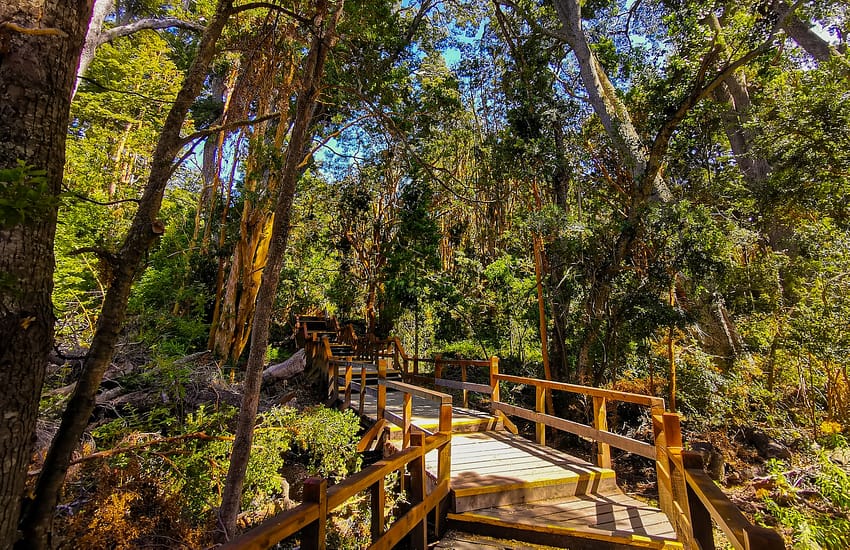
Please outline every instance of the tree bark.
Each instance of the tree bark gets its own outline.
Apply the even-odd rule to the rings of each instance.
[[[273,202],[280,185],[279,170],[270,170],[260,159],[271,149],[278,152],[283,146],[289,126],[289,105],[293,90],[296,60],[289,54],[275,57],[258,68],[255,62],[247,59],[242,62],[244,81],[241,77],[236,84],[241,88],[255,88],[257,78],[275,82],[274,88],[264,85],[259,92],[258,114],[266,114],[275,110],[281,114],[270,143],[260,147],[267,139],[268,122],[255,126],[246,163],[246,190],[250,196],[244,201],[240,223],[239,239],[235,246],[226,281],[216,295],[216,307],[210,332],[209,345],[224,361],[237,361],[249,341],[253,324],[257,296],[268,257],[269,242],[273,221]],[[288,28],[281,40],[292,40]]]
[[[649,154],[636,129],[625,105],[621,100],[591,48],[581,24],[581,9],[578,0],[555,0],[554,4],[560,20],[564,27],[565,37],[575,56],[579,65],[581,78],[591,104],[622,160],[636,182],[641,182],[648,167]],[[660,177],[655,177],[653,183],[654,192],[662,202],[670,202],[672,196],[666,184]]]
[[[270,322],[289,232],[290,217],[298,174],[310,142],[308,131],[318,99],[326,57],[337,40],[336,26],[342,13],[344,2],[340,0],[329,14],[328,0],[317,0],[314,19],[316,32],[309,51],[295,108],[295,117],[280,181],[280,188],[276,203],[268,259],[258,293],[248,362],[243,388],[243,397],[237,424],[234,444],[219,513],[219,519],[225,530],[225,537],[232,537],[236,531],[236,521],[240,505],[242,489],[252,443],[264,363],[268,344]],[[327,17],[327,28],[322,28]]]
[[[157,219],[165,187],[174,169],[174,160],[182,146],[181,129],[189,108],[201,90],[210,64],[216,51],[216,44],[230,15],[232,0],[219,0],[215,13],[200,43],[198,52],[189,69],[165,122],[152,160],[150,175],[132,224],[119,253],[95,333],[78,383],[63,415],[61,425],[48,453],[36,486],[34,500],[22,518],[21,527],[24,534],[21,548],[43,548],[47,546],[54,512],[71,457],[86,427],[95,405],[95,397],[104,373],[112,358],[120,329],[123,323],[132,282],[141,271],[141,262],[145,253],[164,230],[163,223]]]
[[[13,169],[22,161],[34,169],[44,170],[46,187],[42,205],[33,205],[34,212],[27,222],[18,224],[0,217],[0,389],[0,549],[9,549],[15,543],[27,468],[32,450],[40,396],[49,352],[52,347],[55,321],[51,299],[54,265],[53,247],[57,220],[58,196],[61,188],[70,102],[77,62],[91,13],[91,0],[70,0],[51,2],[37,2],[33,0],[4,0],[0,5],[0,161],[0,169]],[[20,185],[35,185],[31,179]]]
[[[777,0],[772,3],[772,9],[781,22],[780,25],[783,31],[806,52],[819,62],[826,62],[833,56],[841,55],[835,48],[813,31],[811,26],[796,16],[791,10],[792,6],[782,0]]]

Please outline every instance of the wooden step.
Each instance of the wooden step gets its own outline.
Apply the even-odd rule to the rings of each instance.
[[[666,515],[660,510],[619,492],[602,494],[592,493],[565,498],[496,507],[461,513],[449,513],[448,518],[454,527],[465,531],[571,549],[592,548],[622,548],[627,547],[669,549],[682,548]]]
[[[590,493],[606,494],[618,491],[614,470],[597,467],[583,460],[554,449],[540,446],[519,436],[502,431],[461,434],[454,436],[452,442],[452,459],[451,482],[453,511],[458,513],[499,506],[575,496]],[[435,471],[437,465],[429,464],[429,471]]]

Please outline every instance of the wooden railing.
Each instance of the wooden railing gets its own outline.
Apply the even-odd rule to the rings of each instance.
[[[715,550],[711,520],[715,521],[734,547],[741,550],[777,550],[785,548],[781,536],[774,531],[752,525],[716,485],[703,473],[701,455],[683,452],[679,415],[665,411],[664,400],[656,397],[496,373],[491,376],[492,394],[491,406],[494,413],[499,412],[534,422],[537,443],[545,444],[547,427],[571,433],[594,442],[594,461],[597,466],[611,469],[611,447],[655,460],[660,507],[669,518],[679,538],[687,547],[703,550]],[[607,421],[608,404],[613,401],[631,403],[648,407],[653,423],[654,444],[644,442],[609,431]],[[588,425],[546,414],[544,405],[551,391],[562,391],[593,398],[592,424]],[[500,401],[499,382],[528,385],[535,387],[535,410],[526,409]]]
[[[444,395],[404,383],[384,380],[388,363],[403,373],[404,380],[462,391],[464,406],[468,406],[468,391],[489,395],[491,413],[504,421],[506,427],[515,433],[517,429],[508,416],[518,417],[534,422],[536,442],[546,445],[546,428],[561,430],[591,440],[594,445],[594,463],[600,467],[611,468],[611,447],[655,460],[660,507],[670,520],[680,539],[689,547],[702,550],[715,550],[712,521],[716,523],[734,548],[741,550],[778,550],[785,547],[781,536],[772,530],[753,525],[703,471],[701,455],[684,451],[679,416],[665,411],[664,400],[657,397],[509,375],[499,373],[498,357],[487,360],[469,360],[412,358],[407,355],[398,338],[372,342],[373,355],[378,359],[380,377],[378,392],[379,423],[394,423],[402,428],[404,442],[411,437],[411,396]],[[625,402],[647,407],[653,423],[653,442],[649,443],[611,432],[606,421],[610,402]],[[589,397],[592,401],[592,421],[588,425],[547,414],[545,404],[555,390]],[[342,382],[336,393],[350,407],[353,369],[360,368],[361,414],[366,390],[365,364],[345,360],[338,363],[345,368],[344,376],[334,371],[333,380]],[[535,390],[535,409],[529,410],[501,401],[500,382],[533,386]],[[386,387],[406,392],[402,416],[386,411]],[[467,377],[470,368],[488,368],[489,384],[470,382]],[[418,366],[423,363],[434,363],[433,377],[421,374]],[[451,397],[445,395],[449,416],[448,427],[444,427],[442,413],[439,432],[450,431]],[[460,380],[449,379],[444,376],[450,367],[460,367]],[[446,450],[446,465],[450,464],[450,451]]]
[[[402,429],[402,447],[399,452],[328,488],[326,480],[313,478],[305,483],[303,504],[277,515],[222,547],[228,550],[266,549],[286,538],[301,532],[301,547],[307,549],[324,549],[326,525],[328,514],[359,493],[369,491],[371,519],[371,549],[391,549],[407,536],[411,547],[424,550],[427,546],[427,516],[432,513],[436,533],[442,532],[448,496],[451,462],[452,396],[386,379],[387,362],[381,359],[377,364],[378,388],[368,388],[366,382],[367,371],[373,364],[326,356],[329,376],[329,393],[348,407],[351,403],[354,369],[360,370],[360,409],[362,413],[367,390],[376,392],[378,421],[369,431],[361,443],[381,433],[390,422]],[[394,472],[399,472],[411,507],[386,530],[384,513],[386,501],[385,478]],[[412,423],[414,396],[434,402],[439,406],[439,423],[436,434]],[[435,449],[438,457],[436,478],[429,493],[425,466],[425,455]],[[396,415],[386,408],[387,388],[403,393],[402,415]],[[410,476],[405,480],[405,470]]]
[[[411,548],[422,549],[427,548],[427,515],[449,496],[449,477],[439,481],[431,492],[427,493],[425,454],[434,449],[441,449],[450,445],[450,435],[442,434],[427,436],[423,433],[414,433],[407,448],[347,478],[337,485],[328,488],[326,480],[313,478],[304,483],[304,503],[271,518],[220,548],[224,550],[264,550],[293,535],[301,533],[301,548],[322,550],[326,547],[325,536],[328,514],[359,493],[368,491],[370,495],[371,529],[371,549],[391,549],[409,535]],[[400,472],[403,478],[405,470],[411,475],[406,494],[411,507],[386,530],[384,513],[386,501],[385,478],[394,472]]]

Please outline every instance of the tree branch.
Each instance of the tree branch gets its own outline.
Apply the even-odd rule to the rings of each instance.
[[[132,202],[138,204],[140,200],[135,198],[122,199],[113,201],[105,202],[101,202],[76,192],[70,191],[67,187],[63,185],[65,192],[80,200],[101,206],[110,206],[123,203]]]
[[[516,12],[535,30],[545,35],[555,39],[561,42],[569,43],[569,41],[566,34],[553,30],[547,28],[541,25],[536,19],[532,17],[522,8],[517,4],[511,0],[493,0],[494,4],[505,6],[510,8]]]
[[[680,104],[675,113],[665,121],[652,143],[647,164],[646,177],[645,181],[653,181],[661,168],[663,157],[673,133],[676,128],[695,105],[710,94],[738,69],[773,47],[772,39],[775,33],[771,33],[767,40],[758,47],[733,62],[728,64],[707,84],[702,86],[708,66],[713,62],[717,55],[718,51],[716,47],[708,53],[701,64],[693,90]]]
[[[197,23],[184,20],[174,17],[167,17],[165,18],[147,18],[138,20],[128,24],[112,28],[105,31],[98,37],[97,42],[98,46],[112,41],[117,38],[130,35],[141,30],[159,30],[171,28],[181,28],[195,31],[202,34],[205,30],[205,27]]]
[[[230,436],[210,436],[203,432],[193,433],[164,438],[159,438],[126,447],[118,447],[111,449],[90,454],[70,462],[69,466],[75,465],[92,460],[109,457],[141,449],[159,444],[169,444],[190,439],[195,439],[205,441],[233,441],[234,438]],[[41,470],[27,472],[29,476],[34,476],[40,474]]]
[[[248,126],[270,120],[280,118],[281,113],[278,112],[265,115],[252,119],[246,119],[215,126],[195,132],[182,139],[181,147],[187,145],[192,141],[222,132],[227,132],[241,127]]]
[[[257,9],[264,8],[282,13],[294,19],[300,23],[307,26],[313,26],[313,21],[312,20],[302,16],[293,11],[276,4],[269,2],[264,2],[254,2],[233,7],[230,13],[233,15],[253,9]]]

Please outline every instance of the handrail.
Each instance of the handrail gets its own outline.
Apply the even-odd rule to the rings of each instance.
[[[594,440],[596,448],[594,460],[597,466],[611,468],[610,446],[655,460],[660,507],[670,520],[678,536],[688,547],[704,550],[715,550],[711,521],[715,521],[735,548],[741,550],[778,550],[784,548],[781,536],[772,530],[752,525],[726,496],[702,471],[701,458],[682,451],[682,439],[679,415],[665,411],[663,398],[502,374],[496,372],[491,375],[494,396],[490,404],[493,411],[530,420],[536,423],[536,441],[541,444],[546,443],[546,426]],[[607,425],[608,401],[628,402],[649,407],[653,422],[654,445],[610,432]],[[563,391],[588,396],[593,399],[593,426],[587,425],[546,414],[545,403],[550,391]],[[499,381],[535,386],[535,411],[499,401]]]
[[[688,486],[688,500],[695,538],[701,550],[715,550],[712,519],[736,550],[784,550],[785,546],[782,537],[774,530],[752,524],[704,471],[702,455],[691,451],[682,451],[681,456],[684,475]]]
[[[442,434],[428,438],[422,433],[413,434],[411,446],[351,476],[329,489],[325,479],[311,478],[305,482],[303,503],[295,508],[278,514],[221,547],[222,550],[263,550],[298,532],[302,533],[302,548],[325,550],[325,531],[328,513],[339,507],[354,496],[366,490],[370,491],[371,531],[371,549],[391,549],[410,533],[412,548],[425,550],[427,543],[427,515],[446,499],[449,493],[448,478],[439,480],[435,488],[428,494],[426,486],[425,454],[432,449],[450,445],[450,437]],[[385,484],[386,476],[396,471],[404,473],[405,469],[410,473],[411,480],[407,489],[408,498],[412,506],[406,513],[397,519],[389,529],[384,530]]]

